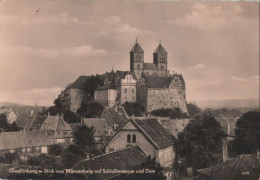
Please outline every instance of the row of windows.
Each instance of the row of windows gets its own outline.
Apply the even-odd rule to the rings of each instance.
[[[125,88],[124,91],[124,93],[127,93],[127,88]],[[132,91],[133,94],[135,92],[133,88]]]
[[[134,133],[132,136],[129,134],[127,134],[127,142],[132,143],[136,143],[136,136]]]

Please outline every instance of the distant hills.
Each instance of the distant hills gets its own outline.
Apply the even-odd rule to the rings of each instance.
[[[259,108],[259,100],[255,99],[235,99],[231,100],[208,100],[192,101],[188,101],[194,103],[199,107],[204,109],[205,108],[220,108],[224,107],[229,108],[250,108],[248,109],[255,108]]]
[[[12,106],[10,107],[15,106],[28,106],[26,105],[21,104],[10,102],[0,102],[0,107],[4,106],[5,107],[9,107]]]

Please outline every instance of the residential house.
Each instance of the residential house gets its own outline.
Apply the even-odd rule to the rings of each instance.
[[[7,113],[7,120],[9,124],[13,124],[11,123],[16,122],[17,118],[17,113],[13,110],[10,111],[12,112]]]
[[[72,170],[82,170],[89,171],[89,173],[86,173],[86,176],[90,176],[92,172],[101,170],[101,172],[96,174],[98,180],[118,179],[121,175],[120,171],[122,171],[124,175],[126,175],[128,171],[129,173],[133,172],[133,168],[140,165],[144,162],[145,162],[147,157],[146,156],[142,149],[137,146],[133,147],[129,147],[115,151],[111,152],[88,159],[81,161],[76,165],[74,166]],[[115,172],[109,172],[109,170]]]
[[[175,153],[173,145],[173,136],[157,121],[153,119],[137,120],[131,119],[123,125],[111,138],[105,145],[105,151],[106,153],[132,146],[139,146],[146,155],[156,159],[159,164],[164,167],[170,167],[173,163],[175,157]]]
[[[118,106],[114,107],[105,107],[102,113],[101,114],[101,118],[105,118],[106,119],[109,126],[113,128],[114,131],[118,130],[123,124],[128,121],[128,116],[125,110],[122,106]]]
[[[85,125],[89,127],[93,127],[94,129],[94,136],[95,146],[99,149],[101,149],[103,146],[105,142],[106,139],[107,141],[109,136],[110,138],[113,133],[113,131],[112,127],[109,126],[106,119],[104,118],[83,118],[82,121],[82,125]]]
[[[199,180],[255,180],[259,179],[259,159],[257,159],[255,155],[251,154],[243,154],[239,156],[238,156],[223,163],[220,163],[214,166],[207,168],[199,170],[198,169],[199,174],[196,179]]]
[[[63,118],[63,114],[62,116],[56,115],[58,116],[48,116],[45,120],[41,126],[40,130],[50,130],[54,131],[54,133],[52,137],[51,137],[53,140],[55,144],[68,145],[72,143],[73,139],[73,131],[70,125],[68,123],[67,124]]]
[[[6,132],[0,133],[0,156],[2,156],[7,153],[17,153],[22,157],[29,155],[44,153],[48,153],[48,146],[52,145],[54,143],[53,142],[52,138],[49,138],[53,135],[53,131],[26,131],[28,132],[22,131],[18,131],[14,132]]]

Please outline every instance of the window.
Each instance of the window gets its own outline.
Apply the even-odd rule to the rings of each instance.
[[[132,93],[134,93],[134,89],[132,89]]]
[[[141,65],[137,64],[137,69],[140,70],[140,66]]]
[[[68,135],[68,132],[63,132],[63,135]]]
[[[136,135],[132,135],[132,142],[135,143],[136,141]]]
[[[114,129],[115,130],[117,130],[119,125],[115,123],[114,125],[113,123]]]
[[[136,61],[141,61],[141,55],[139,54],[137,55],[136,56]]]
[[[125,87],[124,92],[125,93],[127,93],[127,89]]]
[[[161,70],[164,70],[164,66],[161,66]]]
[[[131,135],[129,133],[127,136],[127,142],[131,142]]]

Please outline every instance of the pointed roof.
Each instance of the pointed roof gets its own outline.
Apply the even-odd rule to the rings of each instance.
[[[130,52],[138,52],[143,53],[144,52],[142,48],[141,47],[137,41],[133,47]]]
[[[63,118],[64,117],[58,116],[48,116],[42,125],[40,129],[41,130],[46,130],[63,131],[72,131],[72,128],[67,124]]]
[[[167,52],[161,44],[162,43],[160,43],[154,52],[155,53],[167,53]]]

